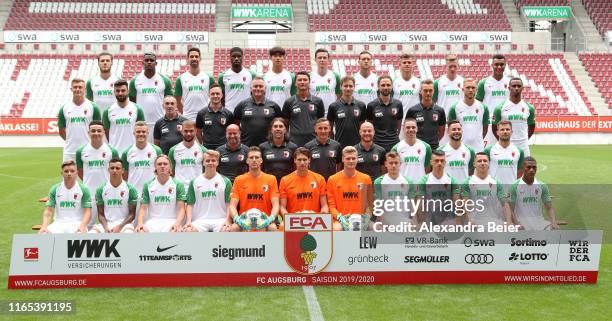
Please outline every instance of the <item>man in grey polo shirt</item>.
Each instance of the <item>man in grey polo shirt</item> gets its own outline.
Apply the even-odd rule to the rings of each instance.
[[[163,153],[167,155],[171,147],[181,142],[183,138],[181,132],[183,122],[187,119],[178,113],[177,101],[175,97],[171,96],[165,96],[163,100],[163,106],[165,113],[164,117],[160,118],[155,124],[153,138],[154,136],[154,144],[160,147]]]
[[[446,116],[443,108],[435,104],[433,100],[434,82],[430,79],[422,80],[420,93],[421,99],[420,103],[411,107],[406,114],[406,119],[412,118],[416,120],[418,128],[417,137],[430,145],[432,150],[436,150],[439,146],[439,140],[443,137],[446,123]]]
[[[324,117],[325,109],[323,102],[320,98],[311,95],[309,86],[310,80],[310,76],[308,72],[302,71],[297,73],[295,79],[297,90],[297,94],[290,97],[284,102],[282,109],[283,117],[289,120],[290,124],[289,128],[291,140],[299,147],[301,147],[311,140],[315,138],[314,127],[315,121],[319,118]]]
[[[276,117],[282,117],[280,107],[272,101],[265,98],[265,83],[262,77],[255,77],[251,84],[251,97],[239,103],[234,110],[234,114],[235,122],[240,125],[241,131],[241,141],[247,146],[257,146],[267,140],[267,134],[271,121]]]

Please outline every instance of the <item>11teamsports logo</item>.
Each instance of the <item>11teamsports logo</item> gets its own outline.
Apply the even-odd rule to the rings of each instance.
[[[331,261],[333,253],[333,243],[332,220],[331,214],[289,214],[285,215],[284,244],[284,249],[285,259],[288,265],[296,272],[303,275],[311,275],[316,274],[324,270]]]

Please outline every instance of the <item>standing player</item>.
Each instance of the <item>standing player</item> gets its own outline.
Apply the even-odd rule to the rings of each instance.
[[[304,146],[306,143],[315,138],[314,125],[317,119],[325,116],[325,109],[323,101],[319,98],[311,95],[309,88],[310,76],[307,72],[301,71],[296,74],[296,80],[297,93],[284,101],[282,109],[282,114],[284,118],[289,120],[290,126],[291,140],[298,146]]]
[[[319,118],[315,124],[315,128],[316,138],[307,143],[304,147],[308,149],[311,153],[312,158],[310,164],[310,170],[311,170],[321,175],[326,179],[327,179],[339,170],[339,164],[341,160],[341,148],[340,143],[330,138],[331,134],[331,127],[328,120],[324,118]]]
[[[489,122],[491,125],[494,108],[509,98],[509,78],[504,76],[504,71],[506,67],[506,57],[500,54],[497,54],[493,56],[491,64],[492,71],[492,75],[483,79],[478,83],[478,87],[476,95],[476,99],[482,102],[488,109],[489,115],[490,117]],[[493,130],[489,127],[485,140],[485,147],[493,145],[496,141]]]
[[[121,78],[111,72],[113,61],[113,56],[107,52],[101,52],[98,56],[99,75],[87,81],[86,86],[86,98],[96,104],[102,113],[116,102],[114,93],[113,92],[114,83]]]
[[[72,101],[65,104],[61,107],[58,113],[58,123],[59,135],[65,142],[63,153],[63,160],[75,160],[76,150],[81,146],[88,143],[88,129],[91,121],[101,119],[101,115],[99,110],[95,103],[85,99],[85,81],[75,77],[71,82]]]
[[[452,200],[455,205],[460,195],[460,186],[456,179],[450,175],[445,170],[445,156],[443,151],[436,150],[432,152],[432,157],[431,161],[432,171],[419,179],[417,183],[417,190],[416,195],[424,200],[440,200],[440,205]],[[419,222],[427,221],[437,225],[452,225],[461,223],[461,217],[455,215],[454,211],[455,207],[441,206],[429,205],[425,213],[418,211]],[[426,202],[429,204],[436,204],[432,202]],[[423,217],[424,213],[428,217]]]
[[[199,142],[201,142],[207,149],[215,149],[226,143],[225,131],[228,126],[234,122],[233,113],[222,105],[223,94],[220,86],[213,83],[210,87],[210,91],[209,95],[210,99],[210,103],[198,112],[196,118],[196,134]]]
[[[76,152],[76,163],[79,177],[87,187],[89,191],[96,191],[98,187],[105,183],[109,178],[108,164],[111,159],[120,157],[115,149],[104,142],[104,127],[100,121],[92,121],[89,126],[89,134],[90,142],[80,147]],[[97,216],[97,208],[95,206],[92,211],[90,226],[95,223]],[[92,202],[96,203],[95,194],[92,198]]]
[[[212,150],[207,150],[204,156],[204,173],[199,175],[190,182],[187,195],[186,222],[183,230],[189,232],[208,232],[229,231],[232,223],[231,218],[228,213],[228,207],[230,200],[230,195],[232,188],[232,184],[228,178],[218,173],[217,169],[219,162],[219,152]]]
[[[384,166],[385,158],[385,149],[373,142],[374,132],[374,127],[372,123],[366,121],[361,124],[359,131],[360,142],[354,146],[358,153],[358,159],[357,170],[369,176],[372,181],[379,177],[385,170]]]
[[[404,113],[401,118],[406,119],[406,111],[413,106],[419,103],[419,95],[421,88],[421,80],[415,76],[413,74],[415,63],[415,57],[410,54],[402,54],[400,57],[400,77],[394,79],[393,84],[393,98],[400,100],[402,104]],[[400,137],[403,135],[400,132]]]
[[[195,121],[188,120],[183,123],[181,132],[182,134],[183,140],[171,148],[168,154],[168,158],[170,159],[175,178],[180,182],[184,184],[185,190],[188,186],[189,182],[202,173],[202,162],[206,148],[199,144],[195,138]]]
[[[298,146],[289,140],[288,131],[288,124],[286,119],[278,117],[273,120],[270,127],[268,139],[267,141],[259,145],[263,159],[263,171],[274,176],[278,182],[286,175],[287,175],[293,171],[293,154]]]
[[[512,128],[512,123],[504,120],[499,122],[497,125],[497,136],[500,140],[493,145],[486,147],[484,151],[489,157],[491,165],[490,166],[490,172],[491,176],[497,179],[504,185],[505,191],[507,191],[510,184],[522,176],[522,172],[524,153],[521,149],[516,146],[511,142]]]
[[[529,156],[525,158],[522,178],[514,182],[510,188],[510,199],[509,201],[515,223],[519,225],[525,230],[533,230],[538,231],[551,229],[556,230],[560,228],[557,222],[555,213],[548,187],[545,183],[536,179],[537,165],[535,158]],[[550,221],[543,218],[541,208],[543,203]]]
[[[463,93],[462,89],[464,80],[462,76],[457,75],[458,63],[457,55],[453,54],[448,54],[445,59],[446,61],[446,74],[441,76],[440,78],[434,81],[434,92],[433,99],[437,105],[443,108],[447,117],[448,117],[450,107],[462,99]],[[445,145],[448,141],[448,132],[445,132],[444,136],[442,137],[440,145]]]
[[[284,102],[291,96],[295,94],[295,75],[291,72],[287,71],[284,66],[286,55],[285,50],[281,47],[274,47],[269,50],[269,54],[272,66],[268,72],[263,77],[266,83],[266,98],[274,102],[279,106],[283,106]]]
[[[142,193],[142,199],[138,215],[136,232],[180,232],[185,216],[185,200],[186,198],[183,184],[171,176],[171,165],[167,155],[159,155],[155,161],[155,171],[156,177],[144,185]]]
[[[144,121],[144,111],[136,104],[128,100],[128,85],[127,81],[120,79],[114,83],[114,92],[116,99],[116,103],[112,104],[103,114],[103,123],[106,130],[106,136],[110,145],[116,148],[119,152],[123,152],[127,148],[134,143],[134,137],[133,132],[136,121]]]
[[[396,152],[392,151],[385,154],[385,166],[387,173],[377,178],[373,183],[375,194],[375,199],[380,200],[394,200],[398,198],[407,199],[415,199],[415,187],[414,182],[400,173],[400,155]],[[407,211],[400,211],[394,210],[390,211],[386,211],[380,215],[374,214],[378,216],[377,220],[383,222],[383,224],[397,224],[402,222],[415,221],[412,208]]]
[[[456,120],[448,122],[448,129],[449,143],[439,148],[440,150],[444,151],[446,159],[445,172],[455,178],[458,182],[462,182],[468,178],[473,173],[474,169],[475,152],[470,146],[466,145],[462,142],[462,129],[461,124]]]
[[[240,142],[240,126],[233,124],[226,128],[226,135],[227,143],[217,148],[217,150],[220,154],[220,164],[218,168],[219,173],[224,176],[229,178],[232,183],[236,177],[247,172],[248,168],[246,164],[246,161],[249,148]]]
[[[225,99],[225,104],[226,108],[233,112],[239,103],[249,98],[251,91],[251,82],[255,77],[255,73],[247,69],[242,66],[243,56],[243,52],[241,48],[235,47],[230,49],[231,68],[218,75],[218,83],[222,88]]]
[[[432,150],[429,144],[417,138],[416,136],[418,129],[416,120],[412,119],[406,119],[404,122],[404,139],[392,148],[392,150],[400,155],[400,160],[401,164],[400,171],[403,176],[410,179],[414,182],[418,181],[422,177],[431,170],[430,163]]]
[[[273,119],[282,116],[280,108],[277,104],[270,100],[266,99],[265,94],[265,81],[259,77],[255,77],[251,84],[251,88],[252,96],[244,100],[237,105],[234,111],[234,116],[235,122],[239,124],[241,129],[241,141],[248,146],[257,146],[266,141],[269,127]]]
[[[374,138],[374,143],[384,148],[386,152],[390,151],[392,147],[396,145],[399,141],[399,136],[403,114],[403,110],[402,103],[398,100],[391,97],[393,84],[391,77],[386,75],[378,78],[378,83],[379,93],[378,98],[368,104],[366,110],[366,119],[370,121],[374,126],[375,131]]]
[[[279,195],[277,182],[275,177],[261,171],[262,161],[262,153],[258,147],[253,146],[249,148],[247,160],[249,168],[248,172],[237,177],[232,188],[229,212],[235,223],[232,227],[233,232],[239,230],[237,222],[240,213],[237,208],[243,213],[251,209],[257,209],[266,214],[268,222],[271,222],[267,226],[267,231],[274,231],[278,229],[274,222],[279,212]]]
[[[181,131],[183,122],[187,120],[187,119],[178,113],[177,104],[177,100],[172,96],[166,96],[163,100],[165,115],[156,122],[154,126],[154,144],[160,147],[164,154],[168,154],[170,148],[179,143],[182,139]]]
[[[214,83],[214,78],[209,74],[200,70],[201,55],[199,48],[192,47],[188,49],[187,56],[189,64],[189,70],[185,72],[177,77],[175,85],[174,95],[177,101],[178,111],[187,119],[195,121],[198,112],[208,104],[209,99],[208,94],[209,90]]]
[[[317,97],[321,98],[323,102],[326,115],[330,105],[338,99],[339,99],[341,93],[340,84],[340,76],[329,68],[330,63],[330,54],[325,48],[320,48],[315,51],[315,62],[318,68],[310,73],[310,92]]]
[[[494,113],[494,121],[492,126],[494,133],[498,123],[503,120],[509,120],[512,124],[513,132],[511,138],[512,143],[524,151],[525,156],[530,156],[530,152],[528,140],[533,134],[535,130],[535,108],[530,104],[524,101],[521,96],[523,85],[521,78],[512,78],[509,83],[510,87],[510,98],[495,108]]]
[[[342,225],[339,221],[343,221],[342,216],[353,214],[370,214],[369,206],[372,204],[371,192],[372,182],[369,176],[356,170],[357,162],[357,150],[351,146],[347,146],[342,151],[343,170],[331,176],[327,183],[327,196],[330,213],[334,216],[333,230],[340,230],[344,229]]]
[[[144,110],[145,120],[149,127],[149,141],[153,142],[153,130],[156,121],[164,116],[163,101],[165,96],[173,94],[171,80],[167,77],[156,72],[157,61],[155,53],[145,53],[143,59],[143,71],[132,78],[129,87],[129,96],[131,101],[134,102]]]
[[[406,118],[412,118],[416,120],[419,130],[417,133],[417,137],[428,143],[433,149],[437,149],[439,145],[439,139],[443,137],[445,129],[446,119],[444,110],[433,101],[433,80],[427,79],[421,83],[421,89],[420,93],[421,99],[420,103],[414,106],[410,107],[406,114]]]
[[[352,77],[348,76],[341,79],[342,95],[340,99],[330,105],[327,116],[331,126],[334,130],[335,134],[335,139],[339,142],[342,147],[353,146],[359,142],[359,126],[365,119],[365,113],[366,107],[364,103],[354,98],[353,94],[355,86],[355,81]]]
[[[96,201],[99,224],[94,225],[90,233],[118,233],[123,232],[130,233],[134,232],[134,227],[132,223],[135,218],[136,207],[139,197],[139,193],[133,185],[128,183],[123,180],[123,168],[121,160],[114,158],[109,161],[109,173],[110,179],[96,189]]]
[[[487,132],[489,123],[489,114],[488,107],[484,105],[479,101],[475,100],[476,84],[472,78],[465,79],[463,88],[464,96],[463,100],[456,103],[449,108],[448,121],[457,120],[460,122],[463,130],[464,143],[470,146],[478,152],[484,150],[484,138]]]
[[[151,180],[155,177],[154,172],[155,170],[154,165],[155,159],[163,153],[158,146],[152,144],[147,141],[148,133],[148,127],[145,121],[140,121],[135,124],[134,130],[135,144],[126,149],[122,155],[122,159],[124,171],[124,179],[126,179],[128,183],[133,185],[137,190],[140,196],[145,183]]]
[[[48,233],[56,234],[59,233],[86,233],[91,215],[91,204],[90,193],[86,186],[78,180],[77,172],[77,168],[74,160],[63,161],[61,166],[63,181],[52,186],[49,192],[48,198],[43,215],[43,221],[39,233],[43,234]],[[50,222],[53,217],[53,223]]]
[[[360,72],[354,75],[353,74],[355,91],[354,98],[359,101],[363,102],[366,105],[377,98],[377,89],[378,78],[376,74],[371,71],[373,60],[371,53],[363,50],[359,55],[359,61]]]

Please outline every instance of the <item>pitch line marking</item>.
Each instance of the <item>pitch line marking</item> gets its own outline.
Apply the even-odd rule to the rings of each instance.
[[[307,302],[308,310],[310,317],[310,321],[325,321],[318,301],[316,295],[316,293],[313,286],[302,286],[305,297]]]

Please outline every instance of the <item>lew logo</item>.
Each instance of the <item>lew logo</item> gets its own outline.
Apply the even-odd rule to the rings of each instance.
[[[309,275],[316,274],[324,270],[330,262],[333,254],[333,245],[332,218],[330,214],[286,214],[285,219],[284,242],[284,253],[287,264],[296,272],[303,275]]]

